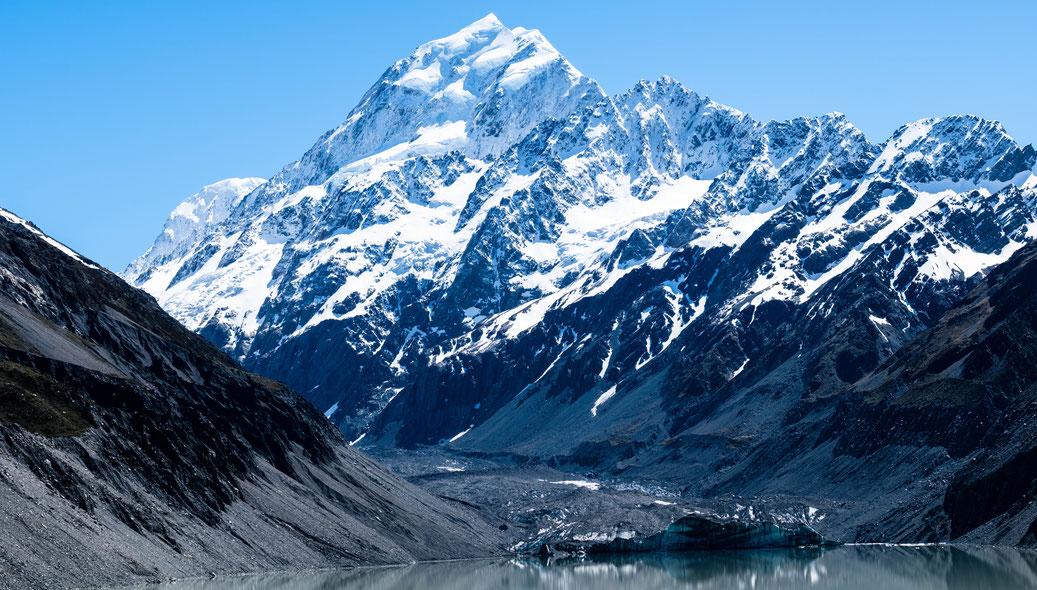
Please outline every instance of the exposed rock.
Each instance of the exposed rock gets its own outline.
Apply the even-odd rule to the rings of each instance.
[[[340,432],[306,401],[278,383],[245,372],[228,357],[163,313],[154,300],[42,234],[28,223],[0,209],[0,524],[6,541],[0,551],[0,588],[63,588],[261,570],[283,570],[475,556],[499,551],[499,532],[469,508],[439,500],[392,475],[345,444]]]

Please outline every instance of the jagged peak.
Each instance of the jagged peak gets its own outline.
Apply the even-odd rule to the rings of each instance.
[[[1020,148],[1008,134],[1000,122],[971,114],[962,114],[943,117],[926,117],[899,127],[883,145],[882,152],[869,169],[869,173],[884,172],[892,168],[911,168],[900,171],[914,181],[978,179],[992,172],[989,164]]]
[[[839,111],[832,111],[827,113],[814,117],[812,119],[821,123],[839,126],[848,126],[857,129],[845,114]]]
[[[903,125],[894,132],[888,141],[892,142],[906,138],[919,139],[919,133],[924,131],[924,135],[929,136],[946,135],[961,131],[971,135],[973,132],[992,133],[998,135],[1002,138],[1014,141],[999,121],[985,118],[974,114],[957,114],[941,117],[927,117]]]
[[[688,92],[695,93],[692,90],[673,77],[665,74],[654,80],[649,80],[641,77],[631,90],[638,91],[677,88]]]
[[[801,116],[785,120],[770,120],[764,126],[764,132],[769,134],[779,129],[788,128],[800,128],[807,130],[823,132],[832,131],[844,135],[860,135],[863,139],[864,133],[858,128],[841,112],[834,111],[816,116]]]
[[[627,94],[635,92],[650,92],[659,90],[676,88],[693,94],[697,94],[679,81],[672,77],[665,74],[654,80],[650,80],[643,78],[638,80]]]
[[[809,123],[820,124],[840,124],[844,122],[849,123],[849,119],[843,113],[836,111],[832,111],[824,114],[811,116],[805,115],[793,117],[789,119],[772,119],[764,124],[769,126],[780,125]]]
[[[637,103],[650,102],[655,103],[665,95],[681,94],[688,97],[696,103],[708,103],[713,102],[707,97],[700,95],[677,80],[666,74],[655,80],[640,79],[631,89],[615,96],[617,102],[633,102]]]

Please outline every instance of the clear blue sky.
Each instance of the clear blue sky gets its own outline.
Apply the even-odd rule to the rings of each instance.
[[[902,124],[923,117],[967,112],[1000,120],[1020,143],[1037,142],[1037,9],[1032,1],[938,2],[736,2],[560,2],[354,2],[306,1],[49,2],[45,0],[2,0],[0,8],[0,204],[33,221],[60,240],[116,271],[149,246],[172,207],[204,185],[229,176],[269,176],[302,154],[322,132],[338,124],[386,68],[424,42],[451,33],[492,11],[509,27],[538,28],[577,67],[615,94],[641,80],[669,74],[701,93],[765,120],[842,111],[876,143]]]

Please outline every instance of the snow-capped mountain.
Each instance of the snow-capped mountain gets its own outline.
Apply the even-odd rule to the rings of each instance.
[[[646,473],[696,451],[696,461],[682,463],[681,474],[721,488],[736,477],[757,448],[794,425],[823,423],[837,392],[871,370],[938,317],[967,289],[1037,234],[1037,190],[1034,148],[1018,146],[998,123],[967,115],[928,119],[906,125],[876,145],[839,113],[767,123],[708,99],[665,77],[611,97],[570,64],[536,30],[508,29],[491,15],[446,38],[427,43],[386,70],[344,122],[267,182],[239,181],[217,198],[194,196],[175,212],[153,248],[122,275],[154,295],[170,313],[238,358],[248,369],[284,380],[311,400],[354,440],[387,445],[438,444]]]

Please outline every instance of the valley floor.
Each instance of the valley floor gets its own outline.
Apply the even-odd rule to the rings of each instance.
[[[434,495],[479,511],[485,520],[497,524],[504,531],[510,550],[521,552],[537,551],[542,544],[553,545],[563,543],[591,544],[651,535],[661,531],[680,518],[691,514],[718,521],[772,522],[780,526],[794,527],[806,523],[831,541],[844,542],[854,540],[846,517],[850,512],[847,502],[786,497],[744,498],[734,496],[706,499],[686,496],[680,489],[669,484],[602,477],[592,471],[576,472],[564,471],[540,464],[521,464],[507,457],[473,456],[441,447],[427,447],[416,450],[400,450],[369,447],[361,450],[392,471]]]

